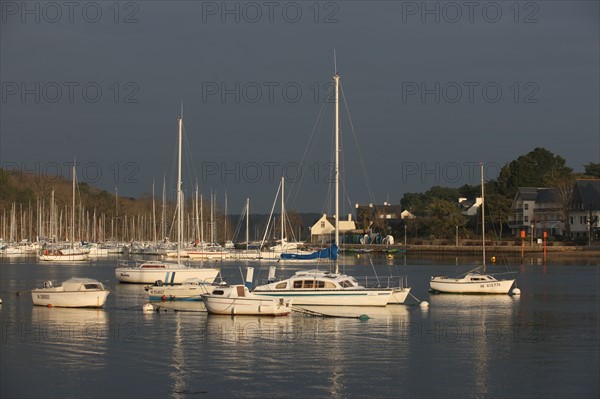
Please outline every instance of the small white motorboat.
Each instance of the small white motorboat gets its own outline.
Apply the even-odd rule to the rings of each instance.
[[[102,307],[104,304],[110,291],[103,286],[103,284],[95,280],[86,278],[72,278],[63,282],[62,285],[56,286],[50,281],[45,281],[42,288],[38,288],[31,291],[33,303],[35,305],[54,307],[73,307],[77,308],[82,307]]]
[[[148,292],[150,301],[202,301],[202,295],[212,293],[216,286],[204,280],[194,277],[183,281],[181,285],[166,285],[160,280],[156,281],[154,285],[145,287]]]
[[[280,298],[256,295],[250,292],[246,286],[242,285],[228,285],[216,287],[211,294],[203,295],[205,306],[209,314],[228,315],[252,315],[275,316],[285,316],[292,312],[292,299]]]

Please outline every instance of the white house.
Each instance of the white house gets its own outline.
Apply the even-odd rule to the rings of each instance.
[[[310,227],[311,233],[311,242],[327,243],[334,239],[335,229],[335,217],[329,217],[324,213],[321,218],[316,221],[314,225]],[[340,234],[356,230],[356,223],[352,220],[352,216],[350,213],[347,220],[339,220],[339,226]]]

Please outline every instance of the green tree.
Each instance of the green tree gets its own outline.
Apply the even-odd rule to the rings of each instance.
[[[585,175],[588,176],[596,178],[600,178],[600,163],[596,163],[588,162],[590,163],[584,165],[585,171]]]
[[[429,222],[429,230],[438,238],[452,238],[454,235],[456,226],[463,227],[466,225],[467,220],[458,207],[455,206],[455,203],[441,199],[436,199],[430,203],[428,209],[430,213]]]
[[[505,165],[501,170],[497,180],[497,187],[500,193],[510,199],[515,193],[518,187],[525,186],[541,187],[546,186],[550,186],[556,181],[567,175],[572,174],[572,169],[566,166],[565,159],[543,148],[539,147],[528,153]]]

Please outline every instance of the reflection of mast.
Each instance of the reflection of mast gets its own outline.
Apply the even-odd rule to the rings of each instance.
[[[182,343],[181,322],[180,317],[180,313],[177,313],[177,324],[175,334],[175,338],[173,350],[171,369],[174,370],[170,373],[170,377],[173,379],[173,383],[171,397],[179,399],[184,397],[185,392],[187,392],[185,377],[185,366],[184,349]]]

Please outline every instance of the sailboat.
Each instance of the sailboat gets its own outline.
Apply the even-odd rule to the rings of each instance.
[[[339,185],[340,178],[339,173],[339,135],[340,131],[339,124],[339,75],[336,70],[333,78],[335,86],[335,209],[336,216],[335,221],[335,240],[331,248],[335,267],[335,273],[313,270],[298,271],[290,278],[274,282],[274,266],[270,271],[268,284],[257,286],[252,292],[266,296],[292,298],[294,305],[343,306],[385,306],[389,303],[398,302],[392,298],[394,288],[369,288],[361,285],[354,277],[339,273],[339,269],[337,261],[337,248],[340,241],[339,232]],[[403,288],[407,294],[410,288]]]
[[[137,283],[148,284],[160,281],[165,285],[182,284],[186,279],[197,278],[208,283],[212,283],[221,270],[217,268],[195,268],[189,267],[181,263],[180,259],[182,236],[182,201],[181,178],[182,144],[182,130],[183,120],[181,115],[179,119],[178,144],[178,169],[177,192],[177,225],[178,229],[177,252],[177,262],[151,261],[146,261],[131,267],[119,267],[115,269],[115,275],[117,280],[124,283]]]
[[[486,273],[485,231],[484,194],[484,166],[481,162],[481,192],[482,200],[481,204],[482,226],[482,273],[470,272],[461,277],[456,278],[452,278],[444,276],[432,276],[430,282],[430,288],[433,292],[444,293],[469,294],[504,294],[519,293],[518,288],[512,291],[515,284],[515,279],[499,280],[492,276]]]
[[[43,253],[39,255],[39,260],[43,261],[62,262],[87,261],[89,257],[89,251],[74,247],[75,231],[75,203],[76,179],[75,161],[72,168],[72,201],[71,224],[71,244],[70,248],[43,249]]]

